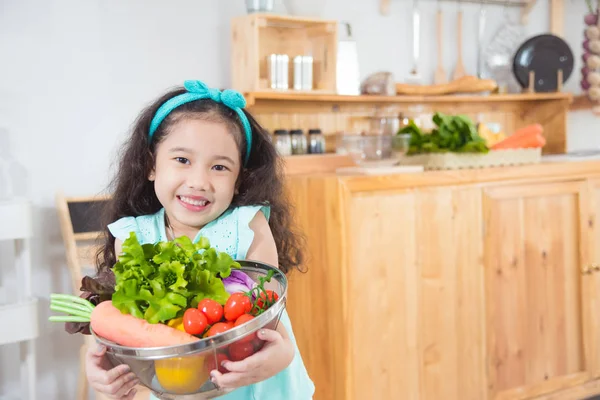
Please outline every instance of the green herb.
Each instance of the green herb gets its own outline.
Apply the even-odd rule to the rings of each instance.
[[[400,134],[405,133],[410,133],[411,137],[407,154],[438,153],[450,152],[469,153],[486,153],[489,151],[484,139],[479,136],[475,125],[469,117],[460,115],[454,116],[446,115],[438,112],[433,117],[433,121],[437,127],[430,133],[426,134],[411,120],[408,125],[399,131]]]
[[[122,244],[122,253],[113,268],[116,280],[115,291],[112,297],[113,305],[122,312],[144,319],[151,323],[163,322],[181,316],[187,307],[196,307],[200,300],[207,298],[212,299],[224,305],[229,296],[221,279],[229,276],[231,269],[241,267],[226,253],[218,252],[212,248],[206,238],[201,238],[198,243],[193,243],[188,237],[181,237],[171,241],[140,245],[134,232]]]

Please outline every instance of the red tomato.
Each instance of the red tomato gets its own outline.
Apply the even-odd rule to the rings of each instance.
[[[229,351],[230,360],[235,361],[240,361],[246,358],[251,355],[255,352],[253,344],[251,342],[243,341],[238,341],[231,344],[228,349]]]
[[[234,327],[234,322],[230,321],[223,321],[222,323],[226,325],[228,329],[229,331],[229,329],[233,329]]]
[[[256,336],[255,336],[251,342],[254,348],[255,352],[261,350],[264,345],[265,341],[260,339]]]
[[[226,373],[229,371],[226,369],[221,365],[223,361],[229,361],[227,354],[223,353],[217,353],[216,356],[216,363],[215,361],[215,357],[213,356],[207,356],[205,360],[205,366],[206,370],[210,373],[213,370],[217,369],[217,364],[218,366],[218,371],[222,373]]]
[[[186,310],[183,316],[183,325],[185,330],[188,334],[195,335],[200,335],[207,329],[208,323],[206,316],[199,310],[195,308],[191,308]]]
[[[266,290],[266,294],[265,296],[265,292],[262,292],[259,297],[257,301],[257,306],[262,309],[262,308],[266,305],[264,304],[271,305],[279,299],[278,294],[271,290]]]
[[[220,304],[215,301],[211,299],[203,299],[198,303],[198,308],[206,317],[209,324],[210,325],[214,324],[222,320],[223,314],[223,308]]]
[[[227,321],[234,321],[242,315],[246,313],[249,313],[252,308],[252,303],[249,297],[242,293],[237,292],[231,295],[227,301],[224,308],[224,316]]]
[[[235,328],[236,327],[240,325],[253,319],[254,319],[254,316],[250,314],[243,314],[237,318],[234,324]]]
[[[213,325],[212,326],[205,335],[204,337],[209,337],[214,336],[227,331],[233,328],[233,324],[221,322],[218,322]]]
[[[253,315],[249,314],[242,314],[235,322],[234,327],[236,327],[245,323],[253,319],[254,317]],[[251,342],[255,337],[256,339],[256,332],[253,332],[238,340],[240,341],[244,341]]]

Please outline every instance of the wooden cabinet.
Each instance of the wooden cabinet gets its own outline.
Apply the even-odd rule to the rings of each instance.
[[[303,357],[317,388],[315,400],[402,399],[581,399],[600,391],[600,296],[600,232],[594,225],[600,209],[600,163],[570,165],[569,173],[557,174],[553,168],[507,169],[504,177],[474,171],[459,173],[426,173],[419,176],[373,177],[301,176],[288,177],[288,188],[296,206],[296,218],[307,236],[308,272],[291,275],[288,307]]]
[[[596,354],[586,352],[586,346],[600,338],[597,328],[588,324],[590,331],[586,341],[585,322],[592,315],[586,315],[583,305],[588,301],[582,289],[595,277],[581,274],[582,267],[592,262],[588,238],[594,237],[594,229],[588,222],[592,215],[591,200],[586,181],[571,181],[501,186],[484,190],[483,203],[485,235],[484,246],[486,323],[488,386],[489,398],[516,398],[531,397],[571,386],[575,383],[592,377]]]

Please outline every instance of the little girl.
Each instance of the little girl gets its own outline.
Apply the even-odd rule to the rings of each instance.
[[[300,245],[292,230],[288,204],[284,198],[278,158],[267,134],[244,108],[246,103],[242,95],[236,91],[211,89],[199,81],[186,81],[184,87],[167,93],[143,111],[137,120],[131,136],[125,146],[115,180],[109,211],[111,223],[107,226],[106,241],[98,256],[98,275],[107,275],[120,253],[122,243],[133,230],[141,244],[171,240],[184,235],[195,241],[204,235],[216,249],[228,253],[236,260],[250,259],[277,266],[285,273],[299,266],[302,260]],[[261,329],[257,335],[268,343],[258,352],[242,361],[225,361],[223,367],[229,371],[223,374],[216,370],[211,372],[211,379],[220,388],[239,388],[223,396],[223,400],[307,400],[313,398],[314,386],[308,375],[297,347],[288,315],[284,312],[277,330]],[[88,350],[86,365],[88,380],[95,390],[116,399],[133,399],[138,380],[125,364],[111,369],[104,357],[105,348]]]

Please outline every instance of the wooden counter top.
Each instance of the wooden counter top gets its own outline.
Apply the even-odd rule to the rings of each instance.
[[[351,192],[406,189],[419,187],[493,183],[504,181],[530,181],[541,182],[547,180],[555,180],[559,177],[565,180],[571,180],[585,177],[595,174],[600,174],[600,160],[593,160],[589,161],[548,162],[532,165],[465,170],[431,171],[426,172],[375,176],[355,175],[342,175],[330,174],[336,176]]]

